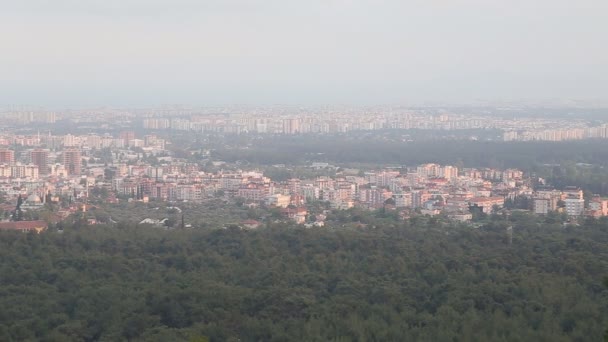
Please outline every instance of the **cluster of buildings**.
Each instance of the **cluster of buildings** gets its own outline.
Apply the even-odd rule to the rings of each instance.
[[[503,208],[506,201],[512,201],[524,197],[530,199],[531,207],[527,208],[537,214],[547,214],[552,211],[563,212],[572,217],[587,215],[598,217],[608,215],[608,200],[594,197],[585,201],[582,190],[575,188],[567,188],[563,190],[545,189],[534,190],[522,171],[513,168],[507,170],[463,168],[449,165],[425,164],[410,168],[380,170],[361,173],[356,170],[345,169],[335,177],[319,177],[312,179],[291,179],[280,182],[274,181],[258,171],[220,171],[212,174],[199,171],[197,165],[180,162],[174,162],[161,166],[134,165],[117,168],[110,182],[104,184],[119,196],[131,197],[143,201],[153,200],[172,201],[203,201],[219,194],[224,197],[237,198],[251,206],[263,205],[282,209],[284,215],[298,223],[303,223],[307,220],[308,204],[319,201],[328,202],[332,210],[348,209],[356,206],[371,209],[383,208],[400,211],[404,218],[416,213],[426,215],[444,215],[453,219],[465,221],[472,219],[472,211],[489,214]]]
[[[323,217],[310,218],[309,204],[320,201],[327,202],[333,211],[356,207],[396,210],[404,217],[416,214],[445,216],[462,221],[470,220],[474,212],[491,213],[504,208],[505,202],[524,197],[530,199],[530,210],[538,214],[561,212],[573,217],[587,215],[596,217],[608,215],[608,200],[597,197],[584,199],[581,189],[569,188],[560,191],[552,189],[533,189],[521,170],[476,169],[430,163],[422,165],[365,172],[348,169],[340,170],[335,177],[322,177],[276,181],[255,170],[204,172],[199,164],[175,157],[166,149],[167,141],[151,134],[139,137],[132,131],[126,130],[114,135],[107,134],[65,135],[32,135],[0,134],[0,145],[11,146],[0,148],[0,192],[10,197],[24,199],[23,208],[27,210],[41,208],[47,201],[58,202],[69,197],[69,202],[86,202],[93,192],[106,194],[105,201],[116,203],[121,200],[139,201],[202,202],[214,197],[235,198],[250,206],[264,206],[277,209],[285,217],[297,223],[322,224]],[[326,163],[312,163],[312,169],[334,168]]]
[[[172,201],[202,201],[217,195],[238,198],[250,206],[263,205],[282,209],[284,215],[298,223],[305,223],[308,214],[307,205],[312,202],[321,201],[328,202],[332,209],[339,210],[358,206],[371,209],[388,208],[431,215],[444,214],[459,220],[471,219],[471,207],[477,207],[483,212],[488,213],[504,205],[505,199],[533,193],[521,171],[512,169],[506,170],[484,169],[459,169],[455,166],[428,164],[404,170],[384,170],[360,174],[355,170],[346,170],[335,177],[319,177],[312,179],[291,179],[281,182],[276,182],[257,171],[222,171],[214,173],[203,173],[193,164],[174,162],[161,166],[133,165],[116,168],[111,179],[104,184],[119,197],[124,196],[143,201],[155,200]]]
[[[330,133],[343,133],[353,131],[390,129],[460,129],[483,128],[482,120],[478,118],[468,118],[460,117],[456,119],[447,115],[418,115],[414,113],[398,113],[400,114],[369,112],[359,115],[353,115],[353,113],[304,113],[275,115],[254,113],[223,115],[194,115],[184,118],[152,117],[143,119],[143,128],[149,130],[175,130],[201,132],[242,133],[283,134]]]
[[[150,150],[155,148],[158,150],[165,150],[166,141],[154,135],[146,135],[141,138],[136,138],[134,131],[127,130],[120,132],[116,137],[109,134],[95,134],[77,135],[69,134],[63,135],[39,134],[22,135],[11,133],[0,133],[0,146],[37,147],[43,146],[48,149],[53,151],[65,148],[77,148],[85,151],[105,149],[119,149],[133,147],[141,147]]]
[[[434,107],[409,108],[398,106],[352,107],[341,106],[333,107],[296,107],[268,106],[263,107],[209,107],[199,108],[177,107],[126,109],[105,108],[81,110],[67,110],[58,112],[36,109],[10,109],[0,110],[0,114],[7,119],[0,127],[18,128],[25,125],[52,125],[63,120],[71,122],[82,128],[127,129],[141,128],[151,131],[165,130],[238,134],[245,133],[276,134],[339,133],[388,129],[453,130],[503,130],[502,140],[507,141],[531,141],[538,140],[555,141],[597,138],[608,138],[608,129],[605,123],[574,117],[528,116],[519,108],[471,108],[470,113],[463,113],[461,109],[453,110],[448,108]],[[107,146],[113,144],[106,139],[102,143],[94,140],[91,144]]]
[[[309,181],[297,180],[289,180],[286,184],[289,193],[303,198],[307,201],[318,200],[329,202],[332,209],[346,209],[356,206],[372,209],[386,208],[400,211],[404,217],[415,212],[432,216],[442,214],[458,220],[467,220],[472,218],[471,207],[477,207],[483,212],[489,213],[494,209],[503,207],[506,198],[519,196],[531,192],[527,181],[523,177],[523,172],[518,170],[470,169],[461,169],[448,165],[426,164],[417,167],[397,170],[383,170],[350,175],[347,169],[339,176],[333,179],[322,177]]]
[[[505,131],[503,134],[504,141],[564,141],[571,140],[594,139],[604,139],[608,138],[608,124],[601,124],[603,125],[588,127],[567,127],[555,129],[518,130]]]
[[[102,135],[89,134],[85,135],[28,135],[4,134],[0,135],[0,150],[0,192],[14,201],[18,198],[24,199],[23,209],[35,209],[43,207],[47,201],[57,202],[61,199],[86,200],[90,189],[103,186],[108,179],[108,189],[112,190],[110,181],[115,173],[127,169],[127,163],[135,163],[146,155],[158,155],[165,152],[165,141],[154,136],[146,136],[142,139],[137,139],[132,131],[123,131],[115,137],[108,134]],[[10,210],[10,206],[2,209],[5,213]],[[139,153],[134,151],[133,147],[138,147]],[[105,158],[100,158],[100,154],[105,154]]]
[[[36,180],[49,175],[52,176],[66,177],[70,175],[80,175],[82,170],[82,154],[80,149],[67,147],[57,152],[51,153],[49,149],[34,148],[21,151],[23,161],[18,161],[15,156],[15,151],[7,148],[0,148],[0,182],[4,181],[19,180]]]
[[[10,110],[2,113],[3,117],[6,121],[11,122],[16,124],[27,125],[34,123],[54,124],[57,120],[57,113],[53,111],[39,110]]]
[[[466,115],[450,113],[429,113],[411,110],[370,110],[366,111],[327,111],[284,113],[270,113],[266,112],[194,115],[178,117],[156,116],[146,117],[143,121],[143,128],[149,130],[171,130],[201,132],[214,132],[238,134],[243,133],[280,134],[333,133],[389,129],[452,130],[477,129],[495,129],[504,131],[503,140],[512,141],[548,140],[553,141],[595,138],[608,138],[608,129],[606,125],[592,126],[587,121],[574,119],[520,118],[506,119],[493,116]]]
[[[550,212],[561,212],[565,213],[569,216],[574,217],[582,216],[597,217],[608,216],[608,199],[602,198],[596,195],[586,200],[582,190],[576,187],[567,187],[563,190],[547,189],[542,189],[535,191],[533,198],[533,209],[535,214],[547,214]]]

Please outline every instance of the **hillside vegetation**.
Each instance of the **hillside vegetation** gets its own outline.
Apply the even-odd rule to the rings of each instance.
[[[169,231],[147,227],[66,227],[63,233],[51,230],[40,235],[0,232],[0,341],[10,341],[247,341],[600,341],[608,324],[608,292],[602,283],[608,264],[608,222],[591,221],[580,227],[564,228],[558,225],[515,226],[511,243],[504,226],[491,223],[478,229],[453,225],[432,225],[422,222],[356,230],[318,229],[307,230],[278,224],[255,231],[244,231],[234,227],[218,230],[191,229]]]

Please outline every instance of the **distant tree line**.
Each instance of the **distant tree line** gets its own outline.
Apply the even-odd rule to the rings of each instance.
[[[218,147],[211,155],[215,159],[230,162],[245,160],[256,165],[290,164],[306,165],[316,161],[328,162],[342,166],[377,168],[387,165],[401,165],[414,166],[429,162],[455,165],[460,167],[517,168],[522,169],[528,176],[545,178],[547,183],[559,189],[571,185],[578,186],[592,193],[608,195],[608,141],[598,140],[559,142],[509,142],[453,141],[407,142],[385,141],[356,139],[352,137],[337,137],[321,136],[313,138],[304,136],[288,137],[278,136],[258,141],[247,149]]]
[[[548,164],[581,163],[608,165],[608,140],[593,140],[558,142],[510,142],[488,141],[451,141],[411,142],[385,141],[377,139],[358,139],[354,137],[310,136],[275,136],[271,138],[255,140],[253,145],[246,148],[216,148],[213,152],[213,158],[231,162],[243,159],[255,164],[303,163],[314,161],[320,161],[343,164],[354,163],[406,165],[414,166],[419,164],[431,162],[446,164],[459,164],[470,167],[519,168],[530,170],[540,169]]]

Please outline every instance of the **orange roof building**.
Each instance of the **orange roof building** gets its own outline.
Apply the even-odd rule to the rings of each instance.
[[[0,222],[0,230],[15,230],[23,232],[32,232],[40,233],[48,228],[47,222],[39,220],[37,221],[28,221],[6,222]]]

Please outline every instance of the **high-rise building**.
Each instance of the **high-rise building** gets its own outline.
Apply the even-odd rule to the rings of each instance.
[[[289,118],[287,119],[283,119],[282,123],[283,127],[283,133],[286,134],[296,134],[300,132],[300,120],[298,119],[293,118]]]
[[[82,162],[81,151],[78,149],[68,149],[63,151],[63,165],[64,165],[68,175],[81,175]]]
[[[0,164],[13,164],[15,161],[15,157],[14,152],[13,150],[5,149],[0,149]]]
[[[128,146],[130,140],[136,139],[135,138],[135,133],[132,131],[124,131],[120,132],[120,139],[122,139],[124,143],[124,146]]]
[[[73,135],[69,134],[68,134],[63,137],[63,146],[66,147],[70,147],[77,146],[77,137]]]
[[[419,165],[417,168],[417,172],[419,176],[427,178],[433,178],[439,176],[440,170],[441,167],[439,165],[430,163],[430,164]]]
[[[453,166],[446,165],[446,166],[440,168],[439,172],[442,177],[449,180],[458,177],[458,168]]]
[[[48,150],[40,149],[36,149],[31,151],[30,152],[30,162],[34,165],[38,166],[38,171],[40,175],[45,175],[49,173],[48,160],[49,151]]]
[[[102,145],[102,138],[99,136],[94,134],[86,137],[86,144],[89,148],[96,149],[101,149]]]

